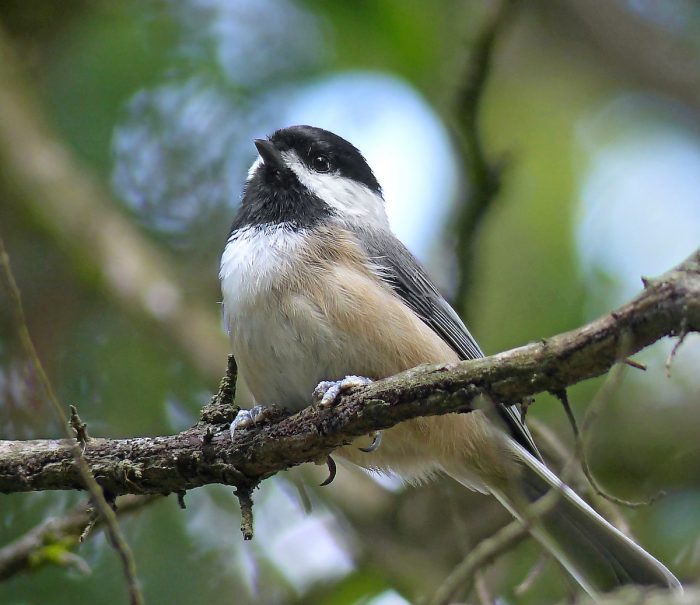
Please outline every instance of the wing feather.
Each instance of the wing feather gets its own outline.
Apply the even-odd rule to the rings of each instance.
[[[463,360],[479,358],[485,356],[477,343],[455,311],[444,299],[418,262],[404,245],[391,232],[353,228],[358,240],[371,262],[378,277],[393,289],[397,296],[443,339]],[[508,406],[499,404],[497,409],[515,440],[539,459],[542,459],[529,431],[522,421],[518,406]]]

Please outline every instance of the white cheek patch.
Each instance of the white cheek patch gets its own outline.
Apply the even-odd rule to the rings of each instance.
[[[319,173],[312,170],[305,165],[294,151],[282,151],[282,156],[287,166],[294,172],[301,184],[327,204],[339,212],[340,216],[344,218],[354,219],[387,229],[389,225],[382,196],[372,191],[363,184],[335,173]]]
[[[246,182],[250,181],[254,175],[258,168],[263,162],[262,163],[262,159],[259,155],[249,169],[247,175]]]

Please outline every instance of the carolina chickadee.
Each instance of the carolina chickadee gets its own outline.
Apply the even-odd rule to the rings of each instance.
[[[409,251],[390,231],[380,186],[361,153],[351,143],[330,132],[310,126],[294,126],[276,131],[268,140],[255,140],[259,155],[249,171],[240,206],[222,256],[220,273],[226,322],[238,368],[237,401],[277,404],[296,411],[308,405],[315,387],[322,382],[326,403],[358,376],[376,380],[425,363],[450,363],[484,356],[476,341]],[[361,467],[395,473],[412,482],[443,472],[470,488],[492,494],[517,518],[528,503],[537,500],[553,487],[561,491],[561,497],[530,531],[591,595],[630,583],[678,588],[680,584],[667,568],[602,518],[546,467],[529,432],[515,408],[498,405],[498,422],[484,411],[418,418],[384,431],[381,443],[360,449],[357,443],[343,448],[337,453]],[[232,425],[232,431],[250,425],[259,408],[252,412],[242,411]]]

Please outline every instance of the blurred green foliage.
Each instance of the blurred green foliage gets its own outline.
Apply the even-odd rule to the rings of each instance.
[[[212,125],[227,134],[222,143],[211,130],[186,138],[162,178],[166,185],[218,144],[230,157],[192,182],[242,181],[250,156],[248,133],[263,127],[276,128],[275,117],[286,90],[344,70],[368,69],[400,76],[418,90],[447,124],[452,124],[473,38],[492,6],[490,2],[341,2],[233,2],[198,0],[183,2],[67,3],[58,12],[46,2],[1,4],[0,23],[9,33],[46,112],[65,143],[108,185],[115,171],[114,133],[129,120],[148,119],[133,103],[139,93],[169,86],[181,91],[188,86],[221,96],[230,123]],[[504,163],[502,187],[478,232],[478,256],[457,262],[474,264],[476,278],[468,302],[473,332],[489,353],[575,327],[614,304],[611,293],[617,275],[585,270],[576,238],[588,165],[581,143],[581,123],[617,96],[644,87],[692,124],[686,135],[698,145],[699,108],[660,77],[656,88],[582,26],[581,9],[541,2],[523,3],[497,41],[496,63],[485,88],[481,126],[490,160]],[[181,512],[173,498],[161,501],[122,523],[134,551],[147,603],[396,603],[425,597],[475,543],[508,518],[486,498],[441,481],[415,488],[389,490],[345,468],[335,486],[318,491],[313,471],[294,474],[309,489],[316,519],[328,514],[332,520],[284,545],[283,535],[307,522],[289,476],[264,484],[257,497],[258,537],[251,545],[240,542],[236,504],[228,491],[214,486],[188,495],[188,509]],[[6,241],[23,296],[30,329],[63,403],[76,403],[94,435],[118,436],[172,433],[190,424],[216,384],[192,368],[187,355],[146,319],[135,317],[96,284],[92,270],[74,262],[30,211],[5,196],[0,177],[0,234]],[[662,487],[674,493],[652,507],[627,513],[635,536],[685,578],[697,578],[700,562],[697,551],[699,479],[697,347],[696,340],[680,350],[677,372],[667,381],[663,364],[668,350],[658,346],[643,358],[650,367],[644,377],[630,371],[586,439],[592,466],[607,488],[628,497],[647,497]],[[218,313],[217,263],[235,202],[223,195],[220,204],[200,198],[201,208],[168,232],[149,216],[147,204],[123,202],[119,209],[177,265],[187,292],[210,303],[212,317]],[[78,549],[93,572],[86,576],[69,567],[49,566],[0,584],[0,601],[7,604],[124,603],[126,592],[117,559],[101,535]],[[37,438],[57,435],[55,420],[35,390],[8,314],[4,286],[0,287],[0,438]],[[484,572],[493,592],[514,603],[550,603],[566,594],[567,583],[551,561],[529,591],[517,596],[514,590],[540,555],[537,545],[527,541]],[[81,500],[77,494],[23,494],[0,497],[0,545],[8,543],[50,515],[61,514]],[[319,566],[318,575],[302,580],[283,561],[313,556],[319,534],[350,562],[348,569]],[[661,30],[669,44],[683,45],[699,20],[667,30],[654,14],[630,12],[624,14],[634,43],[634,20]],[[565,418],[552,398],[542,395],[530,413],[551,425],[570,443]],[[244,54],[239,79],[222,57],[236,57],[237,46],[261,51],[250,74]],[[580,417],[601,384],[596,380],[571,390],[575,410]]]

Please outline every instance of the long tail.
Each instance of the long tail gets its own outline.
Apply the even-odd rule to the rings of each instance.
[[[568,487],[563,484],[545,465],[516,443],[511,443],[516,456],[522,463],[523,470],[517,484],[505,489],[491,488],[492,493],[515,517],[522,518],[522,511],[529,502],[534,502],[553,488],[559,490],[560,496],[552,508],[533,523],[531,533],[560,562],[588,593],[595,595],[629,584],[653,586],[682,590],[681,584],[668,569],[633,541],[605,520]]]

